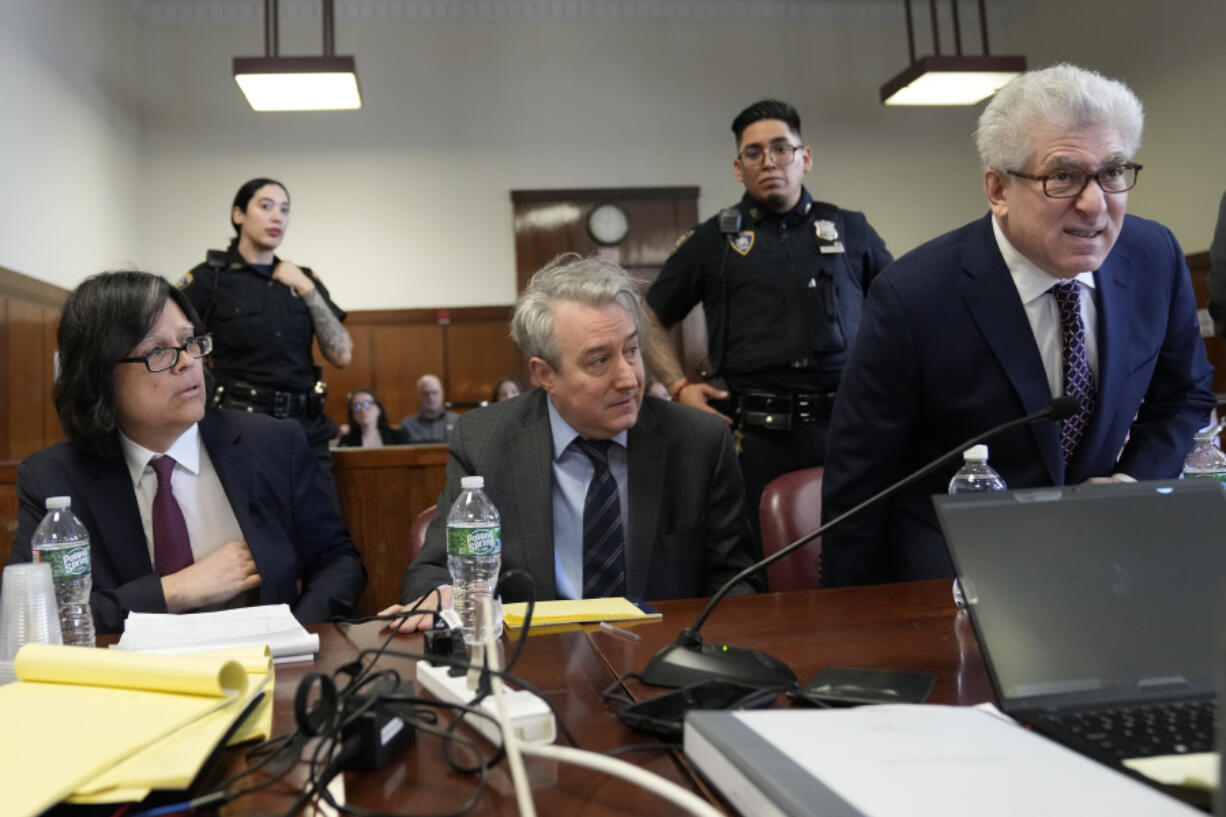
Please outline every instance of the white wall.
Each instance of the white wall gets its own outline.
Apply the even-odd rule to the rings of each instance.
[[[93,271],[126,264],[143,250],[141,224],[143,208],[138,187],[141,132],[135,110],[134,83],[126,58],[135,31],[124,0],[6,0],[0,7],[0,254],[0,265],[69,288]]]
[[[91,270],[124,257],[173,278],[229,239],[228,207],[235,188],[248,177],[268,174],[287,182],[295,210],[282,255],[317,268],[341,303],[349,309],[509,303],[515,295],[510,189],[698,184],[703,217],[740,197],[731,169],[730,119],[744,104],[766,94],[797,103],[816,159],[809,183],[816,196],[865,211],[896,254],[985,211],[971,135],[980,108],[886,109],[877,103],[877,90],[907,59],[901,5],[896,0],[737,2],[590,0],[426,3],[413,0],[338,0],[337,52],[356,55],[365,104],[360,112],[256,114],[248,109],[230,76],[230,58],[262,53],[262,4],[248,0],[136,0],[130,4],[106,3],[91,13],[111,51],[127,54],[132,104],[83,80],[97,65],[41,48],[22,65],[28,72],[79,77],[61,105],[63,118],[75,118],[90,149],[78,157],[87,195],[102,199],[107,179],[122,177],[123,195],[89,209],[88,244],[46,250],[0,217],[0,264],[71,286],[83,260]],[[1225,176],[1214,155],[1226,126],[1220,81],[1226,74],[1226,4],[1219,0],[1144,1],[1125,10],[1104,0],[1001,0],[992,16],[994,53],[1026,53],[1034,67],[1065,58],[1123,78],[1137,90],[1151,115],[1140,160],[1146,165],[1131,210],[1168,222],[1190,252],[1206,249]],[[320,28],[311,3],[283,2],[282,53],[318,53]],[[56,137],[38,129],[21,145],[29,181],[57,165],[58,153],[39,148]],[[86,2],[19,0],[24,7],[85,7]],[[66,23],[64,14],[26,12],[39,23]],[[13,40],[36,40],[21,19]],[[80,253],[61,278],[62,252]],[[140,145],[137,159],[117,143]],[[22,207],[10,194],[6,212]]]

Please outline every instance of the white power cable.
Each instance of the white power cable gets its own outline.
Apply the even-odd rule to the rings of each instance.
[[[671,802],[697,817],[725,817],[723,813],[695,794],[676,784],[637,766],[603,754],[573,748],[547,744],[523,744],[522,753],[587,767],[621,778],[644,788]]]
[[[573,748],[541,743],[520,743],[515,737],[506,711],[502,679],[497,673],[501,671],[501,662],[489,620],[492,604],[483,598],[479,615],[483,623],[486,640],[484,653],[491,669],[491,692],[496,704],[496,712],[503,735],[503,745],[515,788],[520,817],[535,817],[535,810],[521,755],[525,754],[590,768],[625,780],[648,790],[678,806],[696,817],[726,817],[723,813],[695,794],[685,788],[637,766],[603,754]]]
[[[504,698],[504,687],[500,674],[502,668],[498,647],[493,635],[495,629],[493,625],[493,603],[486,597],[480,601],[479,617],[481,622],[480,631],[485,637],[485,658],[491,671],[491,691],[495,701],[497,716],[503,737],[503,747],[515,790],[520,817],[537,817],[530,786],[524,767],[519,743],[508,715]]]

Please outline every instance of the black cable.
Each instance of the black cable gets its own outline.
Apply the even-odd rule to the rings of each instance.
[[[649,743],[634,744],[619,746],[606,750],[601,753],[609,756],[614,757],[639,751],[671,751],[683,749],[683,744],[679,742],[651,742]]]

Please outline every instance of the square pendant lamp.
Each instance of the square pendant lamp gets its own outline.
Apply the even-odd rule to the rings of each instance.
[[[1026,70],[1025,56],[990,56],[989,50],[984,0],[978,0],[978,7],[983,55],[966,57],[962,52],[958,0],[951,0],[955,55],[941,55],[936,0],[929,0],[934,55],[916,59],[911,0],[905,0],[910,65],[880,87],[881,103],[888,105],[972,105],[990,96],[1006,83]]]
[[[334,56],[334,0],[322,0],[323,40],[323,55],[318,57],[307,56],[283,57],[278,55],[278,0],[265,0],[265,57],[234,57],[233,62],[234,78],[254,111],[354,110],[362,106],[353,56]]]

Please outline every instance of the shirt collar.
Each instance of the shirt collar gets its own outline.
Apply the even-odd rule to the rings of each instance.
[[[807,188],[802,186],[801,195],[795,207],[783,214],[776,213],[763,205],[747,193],[743,195],[741,206],[742,213],[746,216],[751,223],[755,224],[769,218],[786,222],[790,226],[803,220],[811,210],[812,204],[812,198]]]
[[[197,424],[193,424],[163,453],[175,459],[176,463],[192,473],[199,475],[200,459],[200,444]],[[119,435],[124,457],[133,485],[137,484],[149,465],[151,460],[163,454],[145,448],[134,442],[120,431]]]
[[[1072,279],[1064,279],[1053,276],[1040,268],[1011,244],[1005,235],[995,215],[992,215],[993,230],[998,247],[1017,288],[1023,304],[1028,304],[1045,294],[1052,286],[1065,280],[1075,280],[1092,289],[1096,286],[1092,271],[1081,272]]]
[[[554,451],[553,458],[555,462],[560,459],[575,438],[581,436],[578,432],[565,421],[555,407],[551,397],[547,397],[547,407],[550,423]],[[628,431],[623,430],[610,439],[622,447],[627,448]]]

